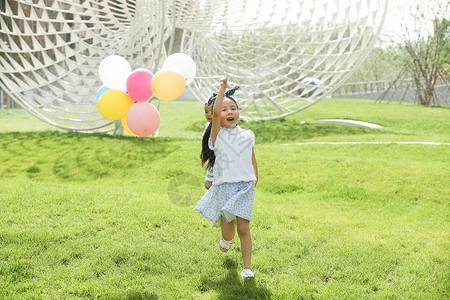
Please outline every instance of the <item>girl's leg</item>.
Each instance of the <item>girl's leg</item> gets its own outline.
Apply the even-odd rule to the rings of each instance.
[[[227,241],[232,241],[235,235],[235,226],[234,221],[228,222],[230,223],[225,222],[222,218],[220,218],[222,234],[222,237]]]
[[[237,217],[237,230],[241,243],[241,249],[243,261],[243,268],[246,269],[251,269],[251,263],[252,245],[252,241],[250,231],[250,221],[247,220],[242,218]]]

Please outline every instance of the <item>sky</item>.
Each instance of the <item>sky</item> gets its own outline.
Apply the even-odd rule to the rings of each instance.
[[[385,0],[275,0],[263,0],[255,1],[229,0],[231,12],[224,13],[231,24],[238,25],[251,26],[251,24],[269,20],[275,24],[281,23],[281,19],[289,21],[299,20],[300,22],[319,18],[325,16],[324,22],[330,23],[335,22],[339,24],[343,22],[353,22],[357,19],[366,15],[365,12],[376,10],[380,6],[384,6]],[[449,18],[450,10],[449,0],[389,0],[388,9],[381,37],[386,42],[389,38],[403,36],[406,30],[409,31],[409,35],[414,38],[411,28],[420,28],[421,34],[428,35],[433,33],[433,24],[432,20],[436,17],[436,12],[440,11],[440,15]],[[351,7],[348,14],[342,13],[347,7]],[[243,14],[235,13],[232,11],[241,11]],[[360,4],[358,11],[356,4]],[[301,17],[299,18],[299,12],[301,12]],[[421,9],[417,10],[418,5]]]
[[[390,0],[388,13],[387,13],[383,30],[383,35],[400,35],[404,34],[406,30],[416,27],[416,22],[418,22],[422,33],[432,34],[433,30],[433,24],[432,20],[444,16],[448,19],[449,17],[449,4],[447,0]],[[419,5],[422,9],[418,12],[414,9]],[[435,13],[439,11],[439,15]],[[423,13],[423,17],[419,15]],[[417,16],[412,16],[413,13]]]

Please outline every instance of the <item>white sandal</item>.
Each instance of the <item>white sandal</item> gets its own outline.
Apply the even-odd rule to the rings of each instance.
[[[223,252],[227,252],[231,247],[232,243],[232,241],[226,241],[222,236],[219,243],[220,250]]]
[[[254,278],[254,273],[249,269],[243,269],[243,272],[242,270],[241,275],[243,279],[247,279]]]

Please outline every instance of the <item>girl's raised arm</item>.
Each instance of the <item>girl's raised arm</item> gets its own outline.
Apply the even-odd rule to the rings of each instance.
[[[218,133],[220,129],[220,124],[221,114],[222,108],[223,98],[227,85],[227,75],[226,75],[219,81],[221,81],[221,85],[215,101],[213,110],[212,115],[213,115],[212,120],[211,137],[214,144],[216,140]]]

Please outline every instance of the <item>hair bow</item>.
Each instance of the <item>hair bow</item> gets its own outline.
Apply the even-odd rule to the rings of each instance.
[[[229,97],[233,95],[234,95],[235,91],[239,89],[239,86],[237,86],[225,92],[224,95],[225,97]],[[213,109],[215,101],[217,97],[217,95],[210,97],[208,101],[208,106],[211,106],[211,109]]]

